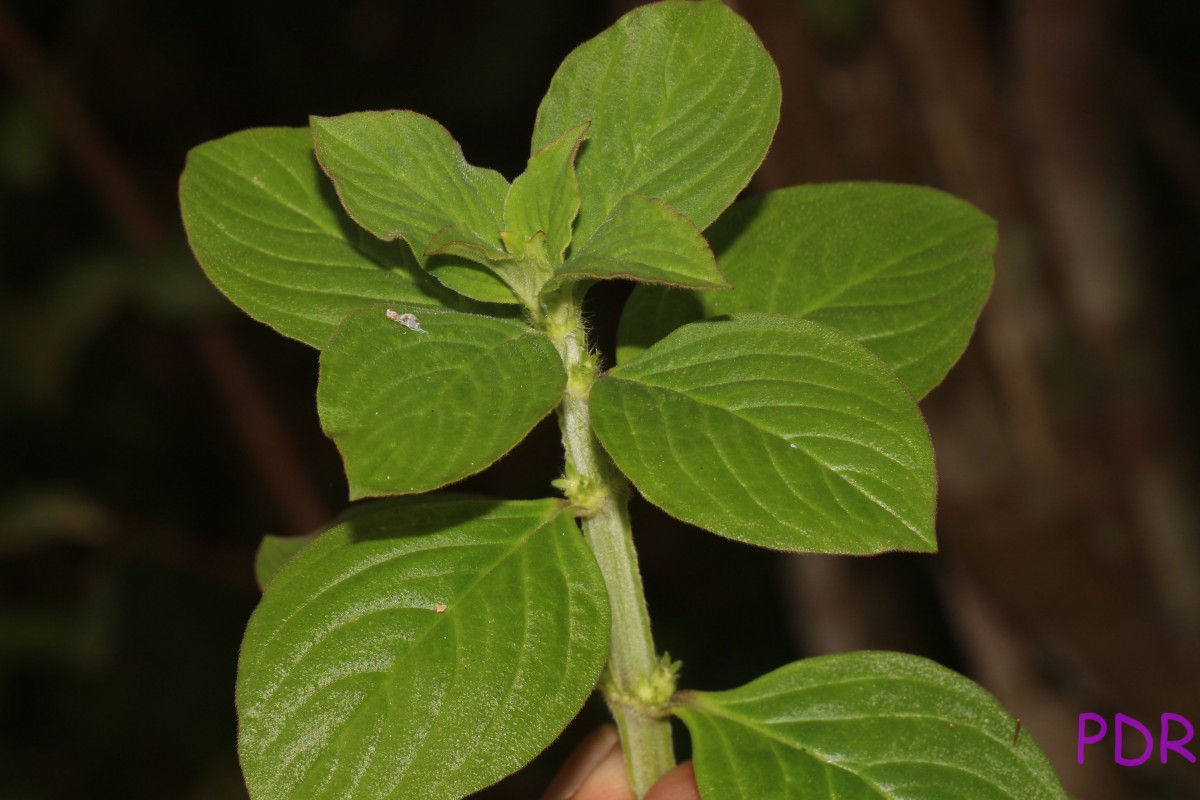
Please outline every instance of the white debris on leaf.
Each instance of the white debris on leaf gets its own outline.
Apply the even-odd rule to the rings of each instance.
[[[418,318],[414,314],[408,313],[401,313],[389,308],[386,312],[386,317],[391,320],[411,330],[422,333],[428,333],[420,325]]]

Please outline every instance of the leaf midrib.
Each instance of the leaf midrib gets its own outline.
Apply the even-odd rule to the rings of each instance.
[[[849,480],[838,470],[832,467],[806,447],[796,447],[828,473],[834,475],[848,487],[871,505],[879,508],[923,542],[928,538],[922,534],[920,526],[897,513],[891,506],[884,504],[866,492],[854,482]],[[645,383],[616,376],[610,376],[606,379],[642,387],[653,390],[660,390],[677,395],[700,405],[720,411],[741,420],[769,438],[787,445],[793,444],[779,434],[763,427],[754,421],[728,408],[671,387]]]
[[[692,707],[699,713],[728,720],[753,732],[762,738],[783,746],[791,751],[810,756],[826,766],[845,772],[865,784],[885,798],[899,798],[886,790],[878,783],[849,767],[867,769],[877,764],[889,763],[912,764],[926,764],[958,771],[971,776],[992,787],[1007,793],[1005,788],[996,784],[992,778],[967,769],[957,763],[908,759],[900,761],[880,762],[836,761],[820,747],[814,747],[811,743],[799,744],[772,730],[767,724],[735,714],[724,705],[705,702],[702,696]],[[884,717],[863,714],[862,719],[918,719],[936,722],[947,722],[942,718],[926,714],[889,714]],[[1003,744],[1002,740],[989,734],[985,729],[971,726],[971,730],[998,744]],[[1025,760],[1018,758],[1018,762],[1022,765],[1033,782],[1037,782],[1036,776],[1030,775]],[[1014,800],[1020,800],[1009,793]],[[826,719],[813,722],[830,721]]]
[[[449,624],[451,608],[444,613],[437,614],[431,624],[402,651],[385,672],[376,673],[384,676],[368,691],[364,694],[357,706],[328,745],[322,750],[326,753],[338,751],[345,736],[354,726],[355,721],[397,670],[397,666],[407,661],[426,639],[443,624]],[[526,533],[516,538],[510,547],[499,555],[490,567],[477,574],[476,578],[461,591],[455,600],[457,607],[476,590],[478,586],[488,578],[560,514],[563,509],[553,508],[546,513],[537,517],[539,521]],[[265,752],[281,736],[281,730],[260,746],[260,753]],[[303,771],[298,785],[302,785],[318,762],[317,758]],[[398,774],[397,780],[407,773],[408,767],[415,761],[419,746],[408,763]],[[326,554],[323,558],[328,558],[347,545],[343,544]],[[363,775],[367,772],[375,759],[368,759]],[[391,562],[390,558],[376,564]],[[314,692],[314,698],[321,692]]]
[[[810,299],[806,307],[789,312],[793,316],[803,317],[826,306],[832,301],[889,271],[905,261],[919,257],[939,247],[946,245],[948,241],[975,231],[985,229],[986,225],[973,221],[946,234],[938,241],[925,243],[910,251],[882,263],[877,267],[856,275],[853,280],[830,291],[821,296]],[[768,294],[770,301],[774,306],[779,290],[779,282],[785,271],[779,270]],[[948,264],[962,259],[962,254],[957,254]],[[935,268],[924,271],[928,272],[946,265],[939,263]]]

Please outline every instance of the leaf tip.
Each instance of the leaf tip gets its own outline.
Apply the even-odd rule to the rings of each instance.
[[[308,127],[315,136],[320,131],[327,131],[331,123],[337,118],[332,116],[308,115]]]

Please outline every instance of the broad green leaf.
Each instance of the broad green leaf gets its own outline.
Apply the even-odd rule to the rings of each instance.
[[[986,691],[961,676],[928,660],[896,653],[860,652],[795,662],[733,691],[688,693],[675,711],[691,732],[697,781],[704,800],[741,800],[748,797],[799,800],[1065,800],[1066,794],[1038,746]]]
[[[357,112],[332,118],[312,117],[311,122],[318,160],[333,181],[339,196],[351,217],[373,234],[384,240],[405,238],[420,258],[435,235],[446,226],[458,223],[501,252],[500,236],[504,198],[510,186],[500,173],[468,164],[457,141],[438,122],[412,111]]]
[[[426,333],[409,329],[389,319],[383,306],[372,306],[347,317],[321,354],[317,398],[324,431],[335,441],[343,457],[352,498],[426,492],[482,470],[510,450],[558,403],[566,381],[560,358],[547,336],[519,322],[451,312],[419,312],[419,321]]]
[[[736,289],[723,293],[670,293],[656,287],[637,287],[620,322],[618,361],[624,363],[676,326],[692,319],[741,311],[770,311],[816,320],[847,332],[888,362],[918,399],[939,383],[964,351],[993,280],[992,256],[996,243],[995,222],[971,205],[939,191],[915,186],[868,183],[840,183],[787,188],[738,202],[707,231],[721,267]]]
[[[562,62],[539,108],[531,147],[534,153],[580,121],[592,120],[589,138],[575,161],[583,201],[575,228],[575,242],[587,241],[623,196],[635,194],[659,198],[705,229],[735,198],[762,161],[778,121],[780,94],[778,71],[750,26],[718,0],[668,0],[634,9],[601,34],[577,48]]]
[[[331,118],[313,117],[311,123],[318,161],[334,183],[338,196],[352,219],[382,240],[402,238],[410,244],[419,261],[447,286],[479,301],[516,303],[516,299],[499,279],[456,258],[443,255],[435,266],[428,263],[431,241],[449,225],[471,233],[467,244],[479,246],[454,253],[486,265],[487,255],[504,253],[500,237],[504,201],[509,185],[500,173],[468,164],[457,141],[436,121],[411,111],[358,112]],[[434,250],[446,250],[447,241],[442,240]]]
[[[621,278],[703,288],[729,288],[701,231],[689,220],[660,200],[636,195],[629,195],[621,199],[593,235],[557,271],[557,277]]]
[[[579,189],[574,166],[576,154],[587,133],[590,123],[584,122],[549,143],[530,158],[525,172],[514,180],[505,201],[505,222],[508,230],[521,233],[529,238],[541,231],[545,236],[545,245],[551,264],[560,264],[572,237],[572,225],[580,205]]]
[[[447,494],[374,503],[324,534],[285,565],[269,585],[246,630],[238,673],[239,752],[251,800],[374,800],[459,798],[485,787],[527,763],[559,734],[593,690],[607,651],[610,612],[600,571],[571,517],[557,501],[497,501]]]
[[[255,579],[260,589],[265,590],[274,577],[286,562],[313,540],[317,534],[285,536],[265,535],[256,552],[254,563]]]
[[[189,154],[179,187],[182,215],[192,249],[210,279],[229,299],[256,319],[295,339],[320,348],[346,313],[372,302],[387,301],[428,306],[445,306],[452,295],[421,272],[405,244],[362,247],[360,229],[345,215],[327,179],[321,174],[313,154],[311,133],[305,128],[250,129],[195,147]]]
[[[323,528],[311,533],[283,536],[265,534],[256,552],[254,565],[256,581],[260,589],[264,590],[285,563],[327,529]],[[372,513],[379,504],[361,504],[349,507],[339,515],[333,525],[353,521],[359,514]]]
[[[934,551],[935,471],[928,432],[913,399],[888,367],[861,345],[836,330],[813,322],[775,315],[746,315],[683,326],[630,363],[611,370],[591,391],[592,424],[599,439],[619,467],[649,501],[682,520],[735,540],[788,551],[865,554],[893,550]]]

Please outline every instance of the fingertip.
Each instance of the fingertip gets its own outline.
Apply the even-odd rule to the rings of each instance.
[[[614,726],[608,725],[596,730],[578,746],[544,794],[541,800],[637,800],[630,785],[618,734]],[[692,763],[686,762],[671,769],[651,789],[643,800],[700,800]]]
[[[678,765],[671,770],[658,781],[643,800],[700,800],[699,792],[694,773],[692,762],[688,761]]]
[[[620,753],[617,729],[612,725],[605,725],[593,732],[577,746],[542,796],[542,800],[566,800],[574,798],[587,779],[615,747]]]
[[[630,786],[621,747],[618,740],[586,777],[577,791],[569,796],[570,800],[637,800]]]

